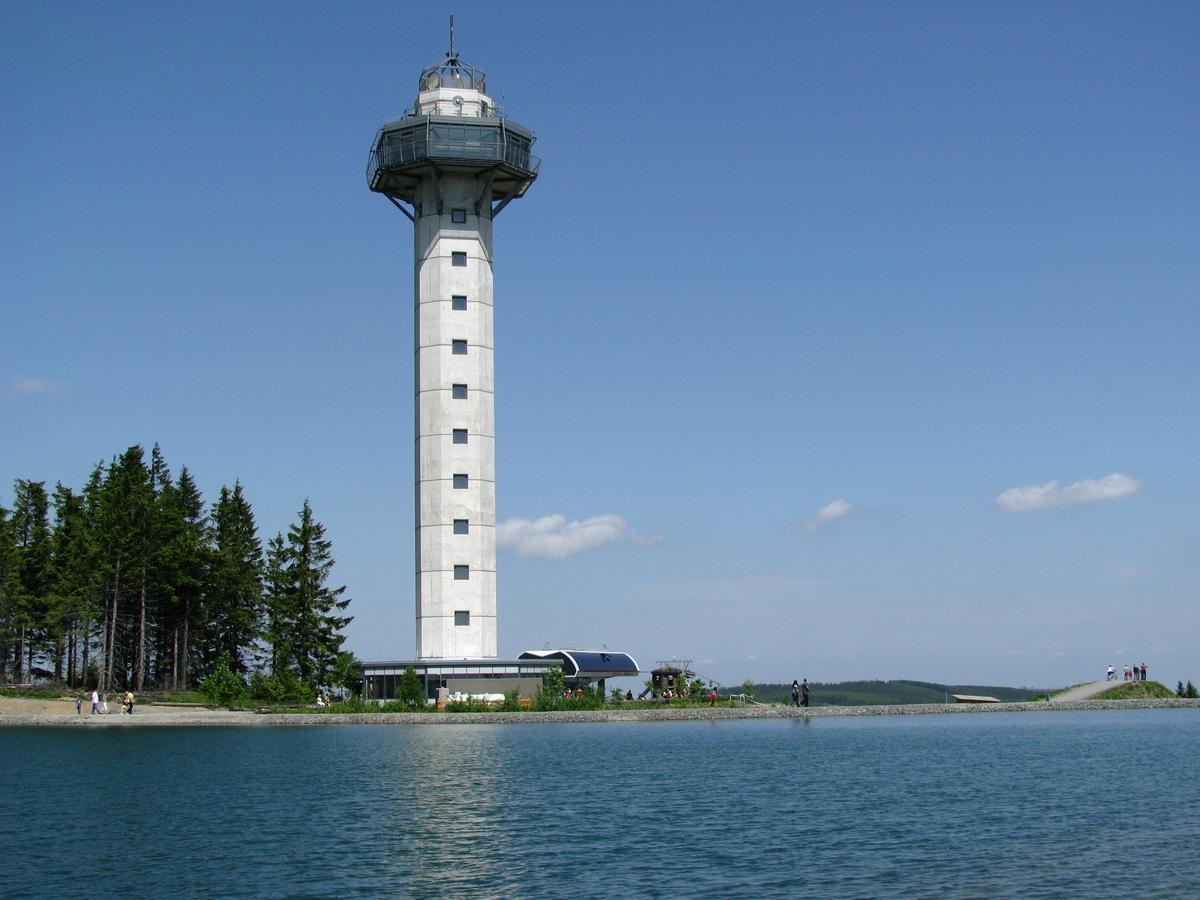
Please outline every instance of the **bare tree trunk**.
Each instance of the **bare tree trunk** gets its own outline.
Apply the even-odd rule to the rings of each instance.
[[[77,631],[78,619],[72,618],[68,631],[67,648],[67,681],[68,685],[73,687],[75,684]]]
[[[108,634],[106,638],[105,665],[105,672],[103,683],[105,691],[111,689],[113,665],[115,652],[116,622],[119,603],[120,587],[120,578],[121,560],[118,556],[114,582],[112,610],[108,625]]]
[[[145,669],[147,660],[146,647],[146,570],[144,564],[141,571],[140,600],[139,625],[139,644],[135,686],[136,691],[141,692],[145,681]]]
[[[20,685],[24,680],[24,672],[23,668],[24,664],[26,628],[23,623],[20,628],[16,655],[15,660],[15,682]]]
[[[186,692],[189,688],[189,674],[190,646],[189,641],[190,599],[185,602],[185,609],[183,625],[182,648],[181,647],[182,661],[182,665],[181,670],[182,676],[180,688]]]
[[[90,619],[85,617],[81,630],[82,632],[82,642],[81,666],[80,679],[82,683],[87,677],[90,655]]]
[[[173,634],[172,676],[172,691],[178,691],[179,642],[179,627],[176,623]]]

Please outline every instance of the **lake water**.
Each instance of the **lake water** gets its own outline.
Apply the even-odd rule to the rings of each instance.
[[[0,729],[0,896],[464,896],[645,897],[888,896],[1200,896],[1200,710],[1149,710],[688,723],[418,727]]]

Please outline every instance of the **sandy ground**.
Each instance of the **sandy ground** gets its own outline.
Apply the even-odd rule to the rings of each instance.
[[[822,717],[1009,713],[1075,710],[1179,708],[1200,708],[1200,700],[1170,699],[1103,701],[1096,700],[991,704],[922,704],[897,706],[796,708],[780,706],[616,709],[591,711],[455,713],[442,715],[423,713],[306,714],[237,712],[189,707],[137,705],[133,716],[119,714],[111,701],[109,716],[89,715],[89,704],[85,702],[82,714],[76,714],[73,699],[39,700],[0,697],[0,727],[63,727],[106,728],[200,726],[259,726],[396,725],[448,726],[459,725],[576,722],[643,722]]]
[[[0,696],[0,716],[51,716],[76,717],[75,699],[63,698],[54,700],[17,698]],[[184,717],[207,713],[209,711],[199,707],[158,706],[138,703],[135,698],[134,717],[142,714],[153,715],[171,714]],[[111,718],[122,712],[123,708],[120,704],[120,693],[109,696],[108,705]],[[81,719],[90,715],[90,693],[83,702]]]

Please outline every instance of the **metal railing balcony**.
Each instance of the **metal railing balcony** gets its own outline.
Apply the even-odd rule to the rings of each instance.
[[[495,141],[474,139],[468,140],[418,138],[387,145],[377,144],[370,152],[366,173],[368,184],[374,185],[379,171],[400,168],[427,160],[452,163],[456,161],[491,162],[505,165],[531,176],[536,176],[542,160],[531,153],[528,148],[510,140],[502,140],[498,131]]]

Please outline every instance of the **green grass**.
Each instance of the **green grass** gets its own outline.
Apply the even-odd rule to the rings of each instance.
[[[1157,681],[1137,681],[1119,684],[1101,694],[1097,695],[1094,699],[1105,700],[1146,699],[1174,698],[1176,693]]]
[[[5,687],[0,689],[0,695],[14,698],[37,699],[57,699],[69,695],[73,696],[76,692],[82,694],[82,691],[74,692],[68,689],[46,688],[25,688]]]
[[[993,696],[1003,702],[1018,702],[1030,700],[1039,694],[1045,696],[1045,690],[982,685],[948,685],[907,680],[871,680],[834,683],[810,682],[811,691],[810,706],[850,705],[945,704],[949,694],[963,694]],[[754,696],[759,702],[778,703],[790,702],[791,684],[756,684]]]

